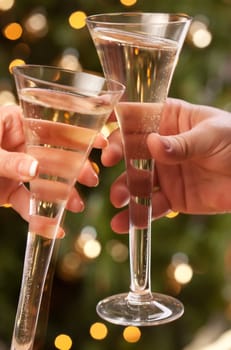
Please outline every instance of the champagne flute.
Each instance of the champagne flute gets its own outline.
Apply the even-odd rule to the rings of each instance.
[[[116,324],[127,325],[131,324],[139,326],[156,325],[172,321],[181,316],[184,310],[182,303],[172,297],[158,293],[151,292],[150,275],[152,200],[152,195],[154,186],[158,180],[154,171],[155,163],[151,156],[147,147],[146,140],[149,133],[158,132],[162,109],[167,96],[174,70],[186,35],[190,24],[189,16],[181,14],[127,12],[92,15],[87,18],[87,24],[98,53],[105,76],[115,79],[125,85],[126,89],[122,98],[115,109],[122,137],[126,167],[128,189],[130,194],[129,209],[130,272],[131,276],[130,291],[109,297],[99,302],[97,306],[97,312],[104,319]]]
[[[11,346],[11,350],[31,350],[33,346],[45,280],[57,238],[62,234],[61,223],[68,198],[77,178],[87,159],[97,136],[124,90],[124,86],[112,80],[107,80],[102,77],[82,72],[73,72],[59,68],[37,65],[24,65],[13,68],[13,72],[19,99],[23,112],[27,153],[35,157],[39,162],[38,176],[30,182],[29,226],[21,288]]]

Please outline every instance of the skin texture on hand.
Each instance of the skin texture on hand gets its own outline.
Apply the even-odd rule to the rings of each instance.
[[[231,186],[231,114],[215,108],[190,104],[180,100],[168,99],[163,110],[160,123],[159,134],[153,132],[147,137],[147,142],[151,155],[155,159],[156,173],[158,181],[155,185],[153,190],[154,218],[162,217],[170,210],[190,214],[210,214],[231,212],[231,198],[229,194]],[[103,150],[102,161],[106,166],[112,166],[121,159],[122,147],[119,133],[115,132],[109,139],[109,146]],[[129,196],[124,173],[112,184],[110,197],[114,207],[121,208],[128,204]],[[114,231],[123,233],[128,231],[128,211],[125,209],[112,218],[111,226]]]
[[[31,180],[36,177],[39,165],[38,161],[33,157],[24,153],[25,149],[25,142],[23,124],[23,119],[21,109],[17,106],[1,106],[0,109],[0,205],[10,204],[24,219],[28,221],[29,203],[30,193],[23,183]],[[84,185],[89,186],[97,186],[99,181],[97,172],[90,161],[88,160],[79,174],[78,181]],[[73,188],[67,204],[67,209],[76,212],[82,211],[84,208],[84,203],[75,188]],[[102,134],[95,139],[94,147],[101,148],[107,146],[107,141]]]

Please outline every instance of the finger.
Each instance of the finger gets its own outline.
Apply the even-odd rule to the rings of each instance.
[[[206,135],[202,136],[198,127],[193,130],[174,136],[164,136],[157,134],[153,133],[148,136],[147,141],[148,146],[152,156],[157,161],[168,164],[175,164],[194,157],[199,154],[202,154],[208,150],[208,142],[211,143],[211,137],[209,136],[208,140],[205,141]]]
[[[18,150],[24,147],[24,141],[25,143],[23,128],[23,119],[22,115],[21,108],[15,105],[9,106],[2,106],[0,112],[0,141],[1,147],[7,150]]]
[[[117,178],[111,186],[110,193],[110,199],[112,203],[116,208],[120,208],[128,204],[129,200],[129,192],[126,183],[126,173],[123,173]]]
[[[108,141],[106,137],[101,133],[97,135],[93,145],[94,149],[95,148],[103,149],[104,148],[108,145]]]
[[[111,221],[111,227],[113,231],[120,234],[127,233],[128,233],[129,229],[129,222],[128,213],[128,209],[127,209],[123,211],[122,211],[114,216]]]
[[[112,166],[118,163],[123,157],[123,153],[121,137],[119,129],[117,129],[110,135],[108,139],[109,143],[107,147],[103,149],[101,159],[103,165],[108,166]]]
[[[82,168],[78,177],[78,182],[84,185],[91,187],[95,187],[99,184],[99,180],[98,176],[99,172],[99,168],[96,163],[87,160]]]
[[[57,219],[43,216],[32,216],[30,217],[29,228],[30,233],[34,233],[44,237],[48,239],[59,239],[64,237],[65,236],[65,232],[63,228],[61,226],[57,226]]]
[[[78,212],[82,212],[84,209],[84,203],[81,197],[76,189],[77,188],[73,188],[69,197],[66,208],[67,209],[71,211],[76,213]]]
[[[19,181],[23,181],[25,182],[30,180],[36,176],[38,171],[38,161],[36,160],[32,157],[26,154],[22,153],[12,152],[8,152],[2,149],[0,149],[0,176],[5,177]]]
[[[168,201],[164,195],[161,191],[158,191],[154,193],[152,201],[153,203],[153,219],[156,219],[164,216],[171,211]],[[121,234],[128,233],[129,229],[129,210],[125,209],[114,216],[111,221],[111,227],[114,232]]]
[[[10,195],[8,200],[11,205],[12,205],[13,209],[19,213],[24,220],[29,221],[29,211],[30,193],[29,191],[21,182],[16,188]]]
[[[159,218],[164,216],[171,211],[171,209],[168,201],[164,194],[160,191],[162,190],[158,190],[154,192],[152,198],[152,207],[153,209],[152,218],[155,219]]]

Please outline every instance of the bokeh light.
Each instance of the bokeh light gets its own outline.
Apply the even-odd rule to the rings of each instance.
[[[175,267],[176,266],[182,263],[186,263],[187,264],[189,260],[187,255],[185,253],[181,252],[179,252],[175,253],[172,257],[172,263]]]
[[[22,26],[19,23],[15,22],[11,22],[13,23],[9,23],[3,30],[3,33],[6,38],[10,40],[18,40],[21,36],[23,32]]]
[[[172,268],[172,273],[175,280],[180,284],[186,284],[190,282],[193,276],[193,270],[188,261],[189,260],[187,255],[181,252],[177,252],[179,253],[174,254],[172,258],[172,264],[171,262]]]
[[[172,257],[171,263],[169,265],[166,271],[167,272],[169,288],[171,288],[171,290],[175,295],[179,294],[182,289],[182,286],[190,282],[193,276],[193,270],[188,261],[189,259],[187,255],[185,253],[181,252],[176,252]]]
[[[62,350],[69,350],[71,348],[72,344],[72,340],[69,336],[64,334],[62,334],[58,335],[55,339],[54,344],[57,349]]]
[[[97,235],[97,231],[96,230],[93,226],[85,226],[81,231],[74,244],[74,247],[77,252],[81,254],[86,258],[89,259],[93,259],[99,256],[101,252],[102,246],[101,248],[101,243],[96,239]]]
[[[81,11],[75,11],[70,15],[68,20],[71,27],[75,29],[79,29],[83,28],[86,24],[86,16],[85,12]]]
[[[179,215],[179,212],[171,211],[167,214],[166,213],[166,217],[169,218],[173,218]]]
[[[74,48],[69,48],[65,49],[58,63],[60,67],[65,68],[63,69],[68,69],[76,71],[82,71],[82,67],[79,61],[79,55],[78,51]]]
[[[231,338],[231,330],[228,329],[219,336],[218,339],[215,340],[211,343],[202,347],[199,348],[202,350],[230,350]]]
[[[22,42],[17,43],[14,47],[13,50],[14,57],[27,58],[31,54],[31,50],[30,46],[26,43]]]
[[[11,74],[12,72],[12,68],[15,66],[21,65],[25,64],[25,61],[21,59],[15,58],[17,59],[12,60],[9,65],[9,70]]]
[[[99,241],[91,239],[92,240],[88,240],[84,246],[83,251],[86,257],[90,259],[91,259],[95,258],[99,256],[101,252],[101,245]]]
[[[97,340],[101,340],[105,339],[108,333],[108,329],[107,329],[106,325],[100,322],[95,322],[97,323],[92,324],[90,328],[90,334],[92,338]]]
[[[192,40],[195,46],[197,46],[199,48],[204,48],[210,45],[210,44],[212,40],[212,34],[206,29],[198,29],[193,35]]]
[[[0,90],[0,105],[5,105],[14,104],[16,103],[16,99],[14,94],[10,91],[6,90],[2,90],[1,92]]]
[[[137,0],[120,0],[121,4],[125,6],[131,6],[135,4],[136,4]]]
[[[1,207],[8,208],[12,207],[13,206],[9,203],[4,203],[6,204],[1,205]]]
[[[36,37],[40,38],[46,35],[48,31],[48,22],[45,13],[44,13],[40,11],[36,11],[29,15],[24,24],[26,31],[30,34],[35,38]]]
[[[68,281],[72,281],[77,279],[82,276],[83,272],[82,260],[80,256],[75,252],[70,252],[66,253],[60,260],[58,271],[59,276],[64,280]]]
[[[129,254],[127,245],[117,240],[111,240],[107,243],[106,248],[108,252],[111,256],[114,261],[121,263],[127,260],[128,258],[128,254]]]
[[[189,33],[189,37],[193,45],[197,47],[202,49],[205,48],[210,45],[210,44],[212,40],[212,33],[209,31],[208,26],[208,21],[206,17],[198,17],[193,21],[190,27]]]
[[[0,0],[0,10],[5,11],[7,11],[11,9],[14,5],[15,1],[13,0]]]
[[[123,332],[123,336],[126,341],[130,343],[135,343],[139,341],[141,337],[141,332],[139,328],[134,326],[129,326],[125,328]]]
[[[175,276],[176,281],[182,284],[186,284],[190,282],[192,278],[193,274],[193,272],[192,267],[188,264],[184,263],[180,263],[180,264],[176,266],[174,273],[174,278]]]
[[[81,231],[79,235],[76,240],[75,244],[75,248],[78,252],[79,248],[80,248],[82,251],[85,245],[89,240],[96,239],[97,235],[97,233],[96,229],[92,226],[86,225]]]

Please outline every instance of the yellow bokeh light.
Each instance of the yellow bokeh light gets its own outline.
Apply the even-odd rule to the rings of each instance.
[[[20,24],[16,22],[13,22],[9,24],[4,28],[3,33],[6,38],[10,40],[16,40],[20,38],[22,34],[23,30],[21,25]]]
[[[136,4],[137,0],[120,0],[121,4],[125,6],[131,6],[135,4]]]
[[[6,204],[2,204],[1,207],[8,208],[12,207],[13,206],[9,203],[4,203]]]
[[[101,340],[105,339],[108,333],[108,330],[105,324],[98,322],[97,322],[93,324],[92,325],[90,328],[90,334],[92,338],[97,340]]]
[[[173,218],[177,216],[178,214],[179,216],[179,212],[170,211],[166,216],[168,218]]]
[[[72,340],[69,336],[64,334],[62,334],[58,335],[55,339],[55,340],[54,344],[57,349],[64,350],[69,350],[71,348],[72,344]]]
[[[15,2],[13,1],[15,0],[0,0],[0,10],[5,11],[7,11],[13,7]]]
[[[139,328],[134,326],[129,326],[125,328],[123,332],[123,336],[126,341],[130,343],[135,343],[139,341],[141,336],[141,332]]]
[[[21,59],[14,59],[9,65],[9,70],[11,74],[12,72],[12,68],[15,66],[21,65],[25,64],[25,61]]]
[[[84,12],[80,11],[75,11],[77,12],[73,12],[69,17],[69,23],[71,27],[75,29],[79,29],[83,28],[86,24],[85,18],[86,20],[86,14]]]

